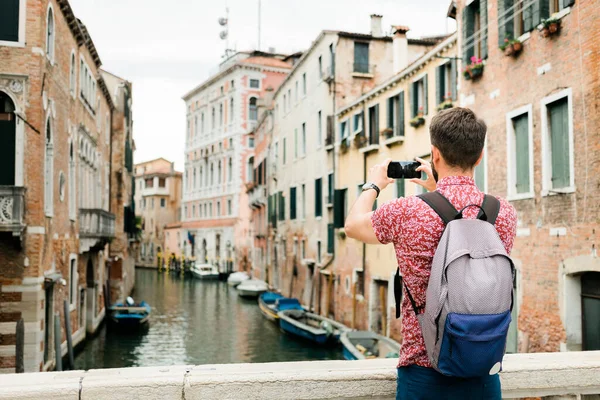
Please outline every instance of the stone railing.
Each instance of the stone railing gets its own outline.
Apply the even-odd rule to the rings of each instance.
[[[0,231],[18,233],[22,232],[25,226],[24,224],[25,188],[23,187],[11,186],[0,186]]]
[[[24,374],[0,375],[0,399],[18,399],[22,400],[39,399],[109,399],[113,400],[146,399],[150,400],[185,399],[287,399],[393,399],[396,387],[396,359],[377,360],[303,362],[153,367]],[[546,353],[506,355],[502,375],[503,398],[541,397],[579,398],[583,395],[600,394],[600,351],[590,352]]]
[[[113,238],[115,235],[115,215],[101,209],[79,209],[79,232],[81,237],[86,238]]]

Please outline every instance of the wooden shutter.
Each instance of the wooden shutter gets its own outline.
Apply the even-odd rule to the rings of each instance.
[[[19,12],[20,0],[2,0],[2,11],[0,14],[0,40],[7,41],[18,42],[19,38],[18,36],[19,32]]]
[[[444,94],[443,95],[444,88],[443,90],[444,84],[443,79],[444,79],[442,67],[444,66],[439,66],[435,68],[436,88],[436,106],[443,102]]]
[[[474,53],[474,40],[473,42],[474,25],[472,8],[469,6],[463,7],[462,16],[462,36],[463,58],[463,65],[467,65],[470,64],[470,59]]]
[[[321,217],[322,215],[322,179],[320,178],[315,180],[315,216],[317,217]]]
[[[404,92],[400,92],[398,96],[398,117],[397,121],[398,127],[398,133],[396,133],[400,136],[404,136],[405,134],[405,113],[404,108],[405,104],[404,97]]]
[[[334,228],[343,228],[345,220],[345,206],[344,202],[345,196],[345,189],[341,189],[337,190],[334,190]]]
[[[529,126],[528,119],[528,114],[525,114],[513,119],[515,139],[516,162],[515,166],[516,188],[516,193],[528,193],[530,188],[529,163],[529,134],[528,130]]]
[[[423,80],[424,102],[423,107],[423,114],[426,115],[428,114],[428,74],[424,74],[426,75],[422,78]]]
[[[514,11],[510,11],[505,15],[506,10],[510,9],[514,4],[514,0],[498,0],[498,13],[499,17],[498,22],[498,42],[499,46],[503,45],[505,38],[512,38],[514,30]]]
[[[451,90],[452,100],[455,101],[457,100],[457,61],[458,60],[455,59],[451,60]]]
[[[296,189],[297,188],[294,187],[290,188],[290,219],[295,221],[296,217]]]
[[[480,21],[481,31],[480,35],[481,41],[481,59],[486,59],[488,55],[487,41],[488,37],[488,29],[487,6],[487,0],[480,0]]]
[[[567,100],[566,98],[549,105],[550,123],[551,147],[552,173],[552,188],[562,188],[570,186],[569,146]]]

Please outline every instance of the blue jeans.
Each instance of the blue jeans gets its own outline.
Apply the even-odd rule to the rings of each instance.
[[[443,375],[431,368],[422,367],[415,365],[398,368],[397,391],[396,400],[501,400],[501,387],[498,374],[477,378],[471,378],[467,379],[451,377]]]

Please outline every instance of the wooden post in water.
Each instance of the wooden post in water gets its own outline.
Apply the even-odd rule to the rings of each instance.
[[[64,316],[65,314],[64,320],[67,343],[67,347],[69,360],[69,366],[71,370],[75,370],[74,363],[74,355],[72,338],[70,318],[70,313],[68,301],[64,299]]]
[[[24,373],[24,321],[21,317],[17,323],[16,328],[16,355],[15,373]]]
[[[355,329],[356,323],[356,299],[357,283],[359,282],[355,282],[353,285],[352,302],[352,323],[351,328],[354,329]]]
[[[54,322],[54,327],[55,355],[55,371],[62,371],[62,363],[61,340],[60,313],[55,313]]]
[[[384,336],[387,336],[387,302],[386,289],[384,285],[380,286],[380,296],[382,307],[382,312],[381,316],[382,320],[382,333],[380,333]]]
[[[330,308],[331,297],[331,293],[333,281],[333,274],[331,271],[328,277],[327,291],[326,296],[326,300],[325,313],[326,311],[325,317],[329,317],[331,309]]]

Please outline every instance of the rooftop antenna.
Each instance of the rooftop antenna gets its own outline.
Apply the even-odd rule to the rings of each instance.
[[[225,51],[224,58],[228,58],[230,53],[232,51],[229,47],[229,9],[230,8],[226,7],[226,16],[224,17],[219,18],[218,21],[219,25],[223,26],[224,30],[220,32],[219,36],[221,40],[225,40]]]

